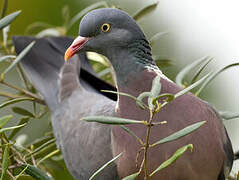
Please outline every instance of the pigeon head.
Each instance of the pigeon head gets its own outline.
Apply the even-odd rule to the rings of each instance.
[[[109,8],[104,8],[100,9],[94,10],[85,15],[81,21],[79,28],[79,35],[68,49],[65,54],[65,59],[67,60],[79,51],[93,51],[107,56],[107,50],[114,48],[127,48],[127,46],[133,43],[138,40],[146,39],[144,34],[134,20],[128,14],[123,11],[117,9]]]

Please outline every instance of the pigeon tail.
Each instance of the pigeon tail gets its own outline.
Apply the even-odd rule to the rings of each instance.
[[[64,54],[67,48],[73,41],[73,39],[68,37],[59,37],[37,38],[25,36],[13,36],[13,45],[14,43],[16,53],[18,54],[28,45],[33,41],[36,41],[35,45],[32,48],[21,61],[24,71],[31,82],[43,97],[51,111],[54,112],[60,104],[61,100],[69,96],[74,90],[79,82],[86,89],[90,91],[101,93],[100,90],[112,90],[116,91],[116,88],[98,78],[97,77],[88,60],[85,53],[77,54],[79,55],[72,58],[76,58],[68,64],[68,63],[65,64],[64,58]],[[113,100],[117,100],[117,96],[115,94],[103,93],[102,94]],[[73,69],[72,63],[77,63],[77,68]],[[71,68],[72,73],[65,73]],[[64,73],[64,77],[59,74]],[[76,62],[80,59],[80,63]],[[73,77],[73,80],[68,78]]]
[[[28,45],[33,41],[36,41],[35,45],[32,48],[28,53],[21,61],[21,65],[22,65],[27,76],[36,89],[40,92],[49,108],[53,111],[57,108],[60,102],[58,101],[59,87],[58,82],[59,78],[60,70],[64,64],[64,53],[67,47],[72,43],[73,39],[64,37],[56,37],[44,38],[38,39],[33,37],[19,36],[14,36],[13,41],[15,48],[16,53],[18,54]],[[86,64],[88,63],[83,63]]]

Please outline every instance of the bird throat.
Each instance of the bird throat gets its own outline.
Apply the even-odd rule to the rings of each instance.
[[[109,58],[116,73],[117,85],[122,85],[124,86],[129,84],[146,69],[150,69],[152,70],[159,71],[159,70],[154,61],[152,57],[151,48],[149,45],[148,41],[144,39],[139,39],[141,40],[137,40],[130,44],[124,47],[115,47],[109,50],[107,54],[108,54],[107,58]]]

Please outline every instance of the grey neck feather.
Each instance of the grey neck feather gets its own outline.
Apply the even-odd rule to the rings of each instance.
[[[151,49],[147,40],[143,39],[139,39],[141,40],[136,40],[135,42],[130,44],[126,47],[115,47],[107,51],[106,56],[110,59],[116,74],[118,84],[127,84],[127,83],[141,72],[146,69],[152,69],[156,71],[158,71],[159,70],[154,61],[152,57]]]

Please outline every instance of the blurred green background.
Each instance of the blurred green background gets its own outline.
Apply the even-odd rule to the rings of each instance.
[[[185,0],[179,2],[175,0],[162,0],[154,11],[137,21],[147,35],[148,39],[158,32],[168,32],[153,47],[153,54],[158,56],[162,59],[167,59],[172,60],[174,66],[162,67],[162,71],[173,80],[178,71],[190,62],[195,60],[205,55],[209,55],[215,57],[214,63],[206,70],[217,69],[222,66],[239,60],[238,44],[233,41],[239,37],[235,32],[232,36],[228,36],[227,32],[234,33],[230,29],[236,29],[238,24],[225,24],[227,20],[232,22],[235,15],[225,20],[225,15],[221,14],[220,10],[229,13],[235,5],[228,7],[228,3],[225,1],[216,8],[212,9],[217,1],[213,0],[209,2],[204,0],[196,5]],[[9,35],[25,35],[27,27],[33,23],[38,22],[43,22],[53,27],[61,27],[66,19],[62,14],[63,8],[68,6],[71,18],[80,11],[91,4],[100,1],[92,0],[43,0],[39,1],[33,0],[10,0],[8,4],[7,15],[17,10],[23,11],[20,15],[11,25]],[[227,111],[239,111],[238,81],[239,73],[236,68],[225,73],[210,84],[203,92],[201,97],[220,110]],[[28,125],[18,134],[27,134],[28,142],[42,135],[50,130],[50,115],[48,114],[42,119],[36,120],[32,119]],[[107,3],[118,7],[132,15],[138,10],[155,1],[131,0],[108,0]],[[238,132],[237,128],[239,124],[234,120],[225,123],[232,141],[235,150],[238,150],[239,143]],[[54,167],[57,179],[71,179],[69,175],[61,170],[62,166]],[[16,72],[13,70],[8,74],[7,79],[17,85],[21,86],[19,77],[16,77]],[[76,36],[78,32],[78,21],[66,34],[70,36]],[[11,109],[0,110],[0,116],[8,114],[12,114]],[[15,124],[19,119],[18,115],[14,113],[14,120],[9,124]],[[6,63],[1,63],[0,72],[6,67]],[[32,108],[31,104],[23,103],[26,108]],[[1,90],[10,90],[0,85]],[[0,0],[1,7],[4,0]],[[35,29],[37,33],[42,29]],[[0,102],[6,99],[0,98]],[[211,12],[215,16],[210,16]],[[226,31],[228,27],[229,31]]]

